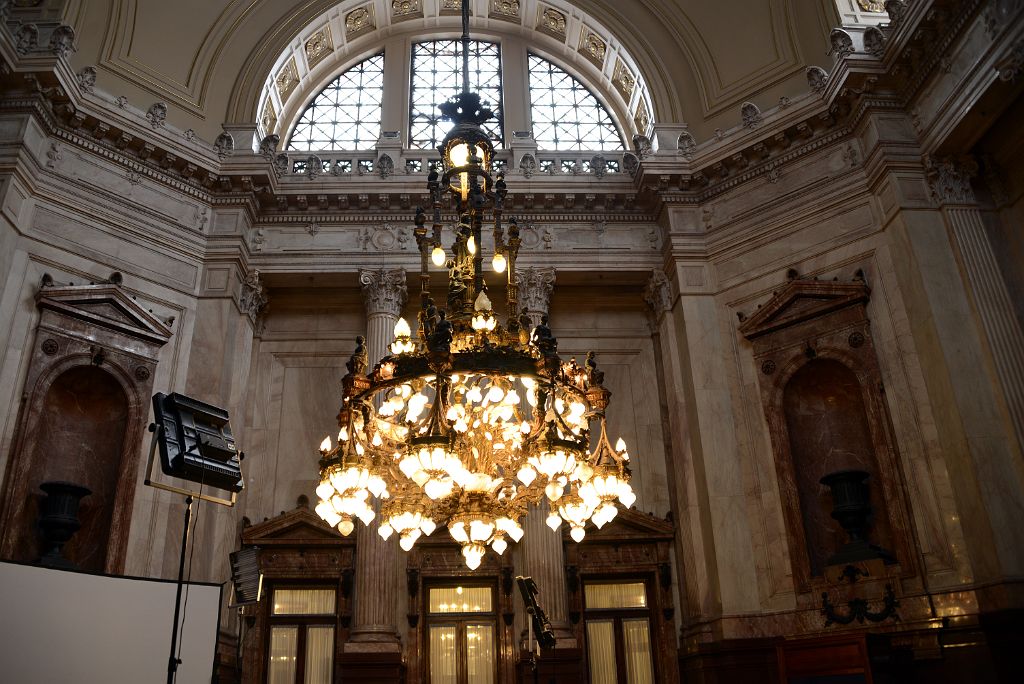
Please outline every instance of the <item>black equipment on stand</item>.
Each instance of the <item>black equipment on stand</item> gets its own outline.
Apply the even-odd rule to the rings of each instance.
[[[550,649],[555,648],[556,640],[551,624],[537,600],[539,592],[536,584],[532,577],[517,576],[516,580],[528,614],[530,618],[528,622],[528,648],[530,652],[530,665],[535,684],[539,684],[538,656],[541,648]],[[537,648],[534,647],[534,638],[536,634]]]
[[[167,683],[174,684],[180,663],[179,620],[182,610],[182,591],[184,583],[186,553],[193,504],[197,499],[230,507],[234,507],[238,493],[245,487],[240,464],[245,455],[237,451],[228,421],[228,411],[180,394],[165,395],[157,392],[153,398],[155,422],[148,427],[153,434],[147,465],[145,485],[184,495],[186,505],[180,553],[170,654],[168,662]],[[158,445],[160,451],[161,469],[165,475],[200,484],[197,492],[152,480],[152,471]],[[230,500],[202,493],[204,486],[231,492]]]

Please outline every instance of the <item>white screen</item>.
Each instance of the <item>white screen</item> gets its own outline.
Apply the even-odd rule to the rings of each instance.
[[[74,682],[79,684],[166,683],[176,586],[173,582],[94,575],[0,562],[0,681],[27,684]],[[180,684],[209,684],[212,677],[221,593],[221,585],[191,584],[184,623],[181,656],[176,682]]]

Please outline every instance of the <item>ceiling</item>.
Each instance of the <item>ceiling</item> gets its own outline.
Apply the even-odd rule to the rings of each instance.
[[[535,31],[537,14],[548,6],[560,7],[578,21],[574,26],[595,24],[613,33],[610,37],[628,53],[649,88],[655,122],[688,124],[700,138],[738,123],[740,105],[749,99],[764,110],[774,107],[782,96],[792,97],[808,90],[803,70],[812,63],[829,69],[828,31],[839,22],[834,0],[551,0],[520,0],[516,5],[522,19],[519,25],[495,22],[488,7],[493,0],[472,0],[475,25],[518,31],[520,35]],[[379,38],[402,30],[403,24],[387,21],[394,10],[392,0],[229,0],[177,0],[172,3],[153,0],[82,0],[70,3],[67,20],[76,28],[78,48],[72,59],[76,69],[94,64],[99,69],[97,88],[144,110],[157,100],[168,103],[168,121],[181,129],[194,129],[200,137],[213,141],[224,123],[255,122],[262,90],[280,55],[291,45],[301,45],[303,33],[322,14],[373,5]],[[415,26],[417,31],[442,30],[458,18],[438,15],[439,0],[420,0],[424,16]],[[369,43],[376,39],[372,32],[359,38]]]

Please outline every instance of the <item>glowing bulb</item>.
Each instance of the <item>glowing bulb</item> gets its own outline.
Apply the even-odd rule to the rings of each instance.
[[[352,520],[348,519],[342,519],[337,525],[338,530],[344,537],[350,535],[354,528],[354,524]]]
[[[507,263],[506,259],[503,254],[499,253],[495,253],[492,259],[492,267],[496,273],[502,273],[506,270]]]
[[[329,452],[331,449],[331,441],[329,436],[324,438],[320,445],[319,450],[323,453]]]
[[[626,508],[630,508],[636,500],[635,494],[631,491],[627,491],[620,494],[618,498],[620,501]]]
[[[407,321],[401,316],[396,323],[394,329],[394,335],[396,338],[411,337],[411,329]]]
[[[507,542],[503,538],[499,537],[491,542],[491,547],[498,555],[502,555],[507,548]]]
[[[581,542],[585,536],[585,531],[583,527],[573,527],[571,530],[570,535],[575,542]]]
[[[517,472],[517,477],[527,488],[534,481],[537,475],[536,471],[531,467],[525,465]]]
[[[615,450],[620,453],[626,451],[626,445],[623,439],[620,437],[617,441],[615,446]]]
[[[416,538],[410,534],[406,534],[401,536],[400,541],[400,545],[402,549],[406,551],[410,551],[415,544]]]
[[[421,531],[426,535],[430,536],[436,528],[436,524],[431,519],[427,518],[428,519],[424,519],[420,526]]]
[[[561,524],[561,520],[560,516],[556,513],[552,512],[546,519],[546,524],[553,530],[557,530]]]
[[[449,158],[454,168],[465,166],[469,163],[470,153],[468,144],[464,143],[461,143],[451,148],[449,152]]]
[[[492,310],[492,304],[485,291],[481,290],[474,303],[474,310],[478,312],[488,312]]]
[[[477,251],[477,248],[475,240],[475,236],[471,235],[467,242],[467,249],[470,255],[475,255]]]
[[[384,524],[379,527],[378,530],[379,535],[385,540],[389,539],[393,533],[393,528],[388,524]]]
[[[436,266],[441,267],[445,265],[446,257],[445,251],[441,246],[437,246],[432,250],[431,257],[432,263]]]

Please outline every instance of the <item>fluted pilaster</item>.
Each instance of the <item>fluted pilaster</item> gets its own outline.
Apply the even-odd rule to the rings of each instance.
[[[971,181],[978,171],[978,164],[968,157],[954,160],[929,160],[928,171],[933,197],[940,205],[956,242],[982,325],[988,339],[1007,405],[1018,439],[1024,440],[1024,332],[1015,313],[1012,300],[986,232],[981,213],[976,203]]]
[[[395,536],[385,542],[378,533],[379,518],[368,527],[358,523],[355,583],[355,602],[351,638],[345,646],[345,652],[376,652],[401,650],[396,623],[398,589],[400,584],[398,576],[398,549]],[[366,345],[371,365],[376,364],[384,355],[393,334],[393,328],[403,309],[407,294],[405,272],[401,269],[360,270],[359,277],[365,300],[367,323]]]
[[[565,575],[564,552],[561,533],[552,531],[545,523],[550,508],[545,500],[537,506],[531,506],[524,522],[524,537],[520,547],[522,572],[534,578],[540,592],[539,601],[552,624],[560,648],[574,648],[576,644],[568,619],[568,604]],[[539,325],[542,317],[548,314],[550,299],[556,277],[555,268],[530,268],[517,271],[516,280],[519,287],[519,299],[532,326]]]

